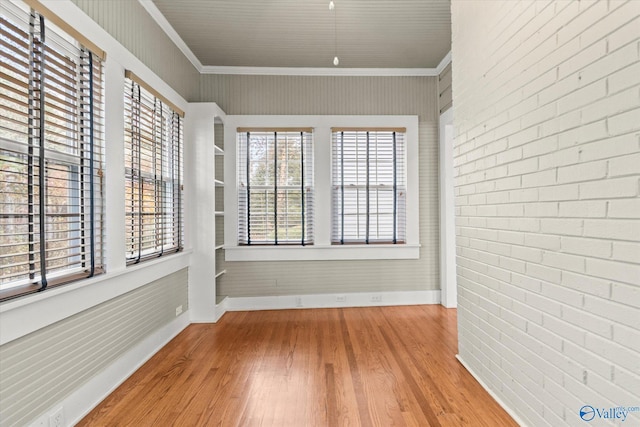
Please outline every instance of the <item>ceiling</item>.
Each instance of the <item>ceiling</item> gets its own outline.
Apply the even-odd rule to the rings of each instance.
[[[288,67],[335,68],[332,62],[336,52],[340,60],[339,68],[436,68],[451,49],[451,27],[450,0],[335,0],[335,13],[329,10],[329,0],[152,0],[154,4],[203,66],[244,67]]]

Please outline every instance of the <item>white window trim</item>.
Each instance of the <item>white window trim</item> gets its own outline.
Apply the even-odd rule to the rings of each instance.
[[[419,237],[419,187],[418,164],[418,116],[354,116],[277,116],[227,115],[225,126],[225,221],[224,236],[226,261],[282,261],[305,260],[345,260],[418,259],[420,246]],[[261,246],[251,247],[238,245],[237,166],[236,133],[237,127],[313,127],[314,161],[314,244],[306,246]],[[407,238],[405,244],[331,245],[332,197],[331,184],[332,180],[331,167],[331,127],[406,127],[407,196],[406,203],[406,216]]]

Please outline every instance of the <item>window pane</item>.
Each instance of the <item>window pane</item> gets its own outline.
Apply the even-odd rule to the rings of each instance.
[[[405,239],[405,221],[404,196],[406,185],[404,170],[404,132],[370,129],[372,130],[346,130],[334,131],[332,139],[333,171],[333,222],[332,241],[337,244],[350,243],[402,243]]]
[[[312,244],[312,220],[313,192],[312,145],[311,133],[306,131],[284,130],[265,131],[261,130],[238,132],[238,172],[239,244]]]

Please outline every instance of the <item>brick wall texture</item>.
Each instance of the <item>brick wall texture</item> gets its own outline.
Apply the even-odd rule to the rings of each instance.
[[[459,334],[459,357],[526,426],[598,425],[640,425],[640,412],[628,412],[628,418],[613,421],[598,416],[587,424],[579,415],[584,404],[600,410],[615,407],[640,407],[640,0],[558,1],[528,0],[482,1],[452,0],[452,47],[455,142],[454,156]]]

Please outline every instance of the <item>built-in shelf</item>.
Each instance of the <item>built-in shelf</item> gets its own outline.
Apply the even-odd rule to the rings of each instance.
[[[218,216],[224,216],[224,211],[215,211],[215,215]]]
[[[220,180],[216,179],[214,180],[216,187],[222,187],[224,186],[224,182]]]
[[[226,270],[223,270],[221,271],[217,273],[216,273],[215,277],[216,279],[220,277],[221,276],[226,273]]]

